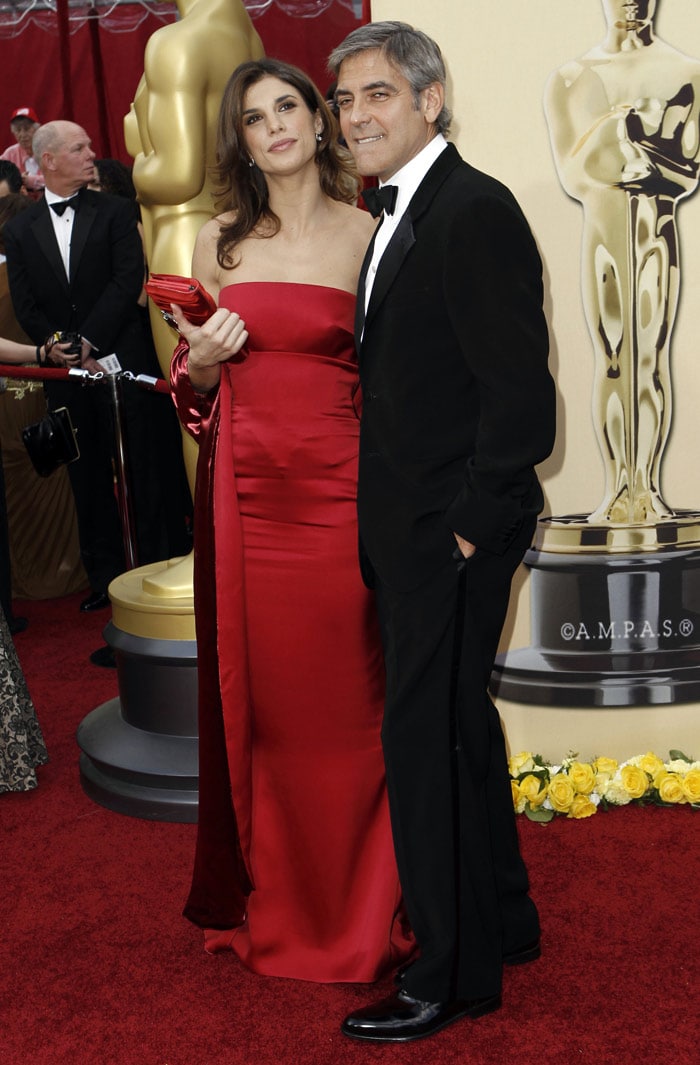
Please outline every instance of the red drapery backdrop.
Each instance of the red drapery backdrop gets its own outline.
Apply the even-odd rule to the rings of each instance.
[[[16,107],[33,106],[41,122],[59,118],[71,119],[87,129],[98,157],[116,157],[130,164],[123,137],[123,118],[128,111],[143,69],[143,54],[148,37],[167,21],[175,21],[175,6],[166,4],[159,17],[136,5],[120,5],[119,16],[128,28],[131,14],[133,26],[126,31],[114,32],[105,28],[107,20],[88,18],[77,27],[74,18],[69,22],[68,0],[58,0],[56,14],[49,11],[19,27],[15,36],[0,36],[0,151],[14,142],[9,125],[10,114]],[[274,3],[253,21],[267,54],[304,68],[324,93],[330,80],[325,65],[328,54],[351,30],[369,20],[369,0],[363,0],[362,15],[359,19],[351,8],[337,0],[314,18],[291,17]]]

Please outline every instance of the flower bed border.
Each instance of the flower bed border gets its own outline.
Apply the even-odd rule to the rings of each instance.
[[[576,753],[569,753],[560,764],[549,763],[539,755],[523,752],[508,759],[515,812],[535,821],[545,823],[560,815],[575,819],[590,817],[600,809],[605,810],[629,804],[663,806],[689,805],[693,810],[700,810],[700,761],[694,761],[682,752],[671,749],[666,763],[652,752],[631,758],[621,763],[601,755],[590,762],[581,761]]]

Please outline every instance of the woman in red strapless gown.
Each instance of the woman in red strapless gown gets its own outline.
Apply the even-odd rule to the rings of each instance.
[[[270,189],[270,202],[282,223],[277,235],[238,239],[235,268],[222,268],[212,251],[231,213],[203,227],[192,270],[217,297],[220,308],[202,330],[192,327],[176,312],[184,339],[173,360],[173,382],[181,419],[200,443],[195,524],[195,590],[200,682],[200,816],[195,872],[185,915],[204,928],[207,950],[233,949],[248,967],[259,973],[318,981],[373,981],[408,958],[414,943],[404,920],[389,823],[380,735],[383,706],[383,661],[372,597],[361,581],[357,559],[356,488],[359,423],[356,410],[358,378],[353,333],[356,275],[373,226],[364,213],[328,197],[319,190],[315,141],[299,148],[312,121],[334,136],[333,118],[315,97],[293,116],[276,105],[283,95],[303,93],[306,76],[289,81],[286,66],[268,60],[245,65],[247,80],[238,97],[263,117],[256,138],[245,141]],[[315,213],[303,212],[311,237],[294,242],[298,254],[284,267],[286,221],[301,214],[277,209],[275,195],[303,172],[303,187],[317,190]],[[274,159],[276,143],[291,144],[300,161],[293,170],[287,150]]]

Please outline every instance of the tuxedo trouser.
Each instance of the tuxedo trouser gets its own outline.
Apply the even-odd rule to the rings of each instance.
[[[48,381],[45,387],[49,408],[54,409],[65,405],[68,409],[76,432],[80,458],[67,466],[75,503],[81,557],[92,591],[105,593],[111,580],[124,571],[125,566],[120,517],[115,494],[112,458],[114,433],[109,390],[105,384],[85,386],[72,382]]]
[[[507,607],[512,576],[531,540],[531,523],[503,557],[480,551],[466,561],[458,552],[414,591],[396,591],[377,580],[376,594],[386,660],[387,690],[382,735],[390,810],[399,874],[408,915],[421,953],[401,981],[409,995],[430,1002],[482,997],[500,992],[503,955],[539,937],[538,913],[528,894],[528,877],[519,849],[504,739],[498,715],[488,693],[488,684]]]

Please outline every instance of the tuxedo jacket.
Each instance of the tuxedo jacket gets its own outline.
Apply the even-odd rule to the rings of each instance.
[[[77,331],[97,349],[97,357],[115,353],[123,370],[160,377],[153,341],[137,303],[143,283],[144,259],[133,201],[82,189],[72,229],[70,281],[66,277],[48,207],[43,198],[10,221],[4,231],[12,299],[19,322],[37,346],[55,331]],[[67,466],[76,506],[82,559],[93,591],[105,591],[113,578],[124,570],[122,531],[114,490],[112,463],[116,451],[111,392],[106,386],[84,388],[74,381],[52,379],[44,382],[49,407],[67,406],[78,435],[80,460]],[[126,445],[139,561],[142,565],[183,552],[169,548],[172,543],[183,544],[183,536],[178,534],[186,508],[176,515],[177,498],[170,507],[169,492],[178,475],[172,457],[176,431],[174,411],[167,401],[134,385],[123,389],[124,436],[121,443]]]
[[[501,556],[542,508],[543,496],[533,467],[549,455],[554,439],[554,386],[548,370],[548,333],[544,316],[541,261],[528,223],[509,189],[464,162],[450,144],[432,166],[413,197],[378,265],[364,324],[360,291],[357,338],[363,404],[361,425],[358,503],[363,571],[369,584],[375,575],[400,591],[415,587],[450,559],[455,549],[454,531],[484,551]],[[363,267],[363,278],[371,256],[371,245]]]
[[[116,352],[123,368],[135,372],[158,373],[157,360],[142,327],[137,302],[143,284],[144,258],[133,205],[128,199],[83,189],[79,193],[79,205],[73,224],[70,259],[70,280],[66,278],[47,203],[43,198],[11,220],[4,230],[11,293],[17,319],[35,344],[40,345],[54,331],[78,331],[98,349],[98,357]]]

